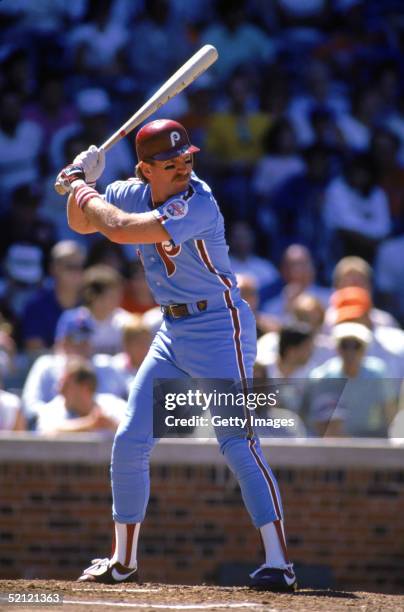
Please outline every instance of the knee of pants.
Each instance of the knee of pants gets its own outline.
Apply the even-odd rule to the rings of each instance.
[[[220,440],[220,449],[225,458],[228,465],[235,475],[239,477],[246,477],[255,472],[257,466],[250,449],[250,442],[247,438],[239,436],[231,436]]]
[[[147,468],[149,464],[150,455],[154,444],[152,438],[148,439],[140,439],[134,433],[127,430],[117,431],[114,441],[111,460],[111,470],[115,469],[121,471],[127,470],[131,472],[138,470],[143,470]]]

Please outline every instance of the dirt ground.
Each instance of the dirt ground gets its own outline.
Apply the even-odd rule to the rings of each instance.
[[[0,610],[9,612],[14,609],[36,612],[45,604],[25,604],[5,603],[8,593],[25,595],[25,600],[44,594],[63,597],[63,604],[46,605],[46,609],[54,611],[59,610],[66,612],[88,612],[92,610],[142,611],[151,612],[158,610],[201,610],[208,611],[231,610],[244,610],[254,612],[300,611],[305,610],[312,612],[324,611],[331,612],[343,610],[393,612],[404,611],[404,595],[392,595],[373,593],[302,589],[293,594],[274,594],[266,592],[259,592],[243,587],[185,586],[144,583],[139,585],[133,584],[114,586],[80,584],[76,582],[49,580],[0,580]]]

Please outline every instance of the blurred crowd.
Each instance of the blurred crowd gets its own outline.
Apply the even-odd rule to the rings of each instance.
[[[225,218],[232,262],[244,297],[255,311],[259,340],[255,380],[284,380],[281,409],[298,417],[298,435],[344,435],[404,438],[404,265],[404,109],[403,105],[404,21],[400,0],[206,0],[195,3],[178,0],[3,0],[0,4],[0,361],[0,430],[29,429],[53,434],[58,431],[115,431],[130,384],[162,319],[132,245],[114,245],[98,235],[78,236],[67,227],[64,201],[52,188],[57,171],[91,144],[100,145],[195,51],[207,42],[218,47],[219,59],[211,69],[153,116],[175,118],[187,127],[192,142],[201,148],[195,159],[195,171],[211,185]],[[136,161],[131,135],[108,152],[106,169],[97,186],[101,192],[110,181],[131,177]],[[329,380],[347,380],[345,387],[334,391]]]

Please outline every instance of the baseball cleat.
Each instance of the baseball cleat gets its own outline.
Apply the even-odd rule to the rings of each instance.
[[[96,559],[92,560],[92,565],[83,571],[82,575],[78,579],[78,581],[85,582],[94,582],[106,584],[112,584],[128,582],[138,582],[138,575],[137,568],[129,568],[124,566],[120,563],[116,562],[110,565],[110,559],[107,558],[103,559]]]
[[[286,568],[283,569],[270,567],[264,564],[251,574],[250,575],[250,587],[257,589],[278,592],[294,592],[297,588],[297,583],[296,576],[293,569],[293,565],[291,564]]]

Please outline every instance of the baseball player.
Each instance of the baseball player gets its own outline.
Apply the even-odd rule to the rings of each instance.
[[[190,143],[186,130],[180,123],[170,120],[156,120],[146,124],[138,131],[135,142],[138,161],[135,178],[110,184],[102,196],[92,187],[105,166],[104,153],[93,145],[59,173],[58,180],[70,195],[68,199],[68,219],[70,227],[81,234],[100,232],[112,241],[134,245],[144,265],[147,282],[164,315],[163,322],[133,383],[128,403],[127,413],[116,434],[112,450],[111,471],[115,533],[114,551],[110,559],[96,559],[78,580],[106,583],[134,581],[137,577],[137,546],[140,526],[145,516],[149,495],[149,458],[156,440],[153,436],[153,379],[209,378],[237,380],[244,384],[253,376],[253,366],[256,354],[256,329],[254,317],[247,303],[242,300],[230,266],[222,216],[209,186],[193,173],[193,156],[199,149]],[[265,550],[265,563],[250,575],[251,585],[259,588],[290,591],[296,589],[296,578],[287,553],[280,495],[276,480],[268,465],[253,430],[227,429],[216,432],[221,451],[239,483],[244,501],[253,523],[260,531]]]

